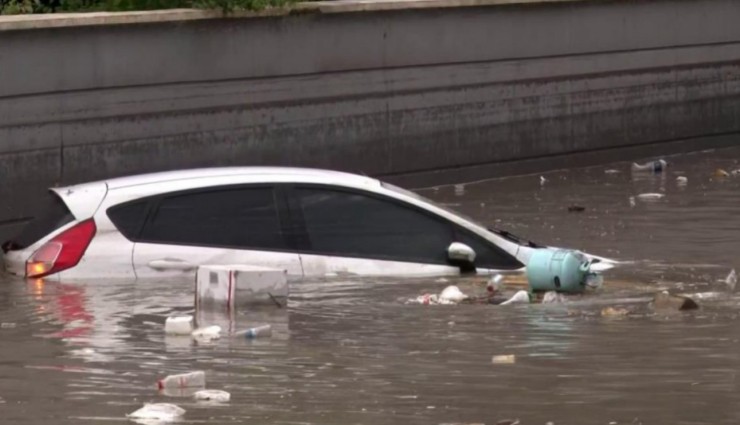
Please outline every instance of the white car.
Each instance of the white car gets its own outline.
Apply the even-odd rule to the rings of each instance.
[[[285,269],[291,277],[338,275],[438,275],[477,271],[483,273],[523,268],[536,245],[519,239],[505,232],[487,229],[416,194],[372,178],[333,171],[272,167],[228,167],[167,172],[112,179],[51,190],[44,214],[31,221],[17,237],[3,244],[6,268],[10,273],[31,278],[74,279],[107,278],[153,278],[192,276],[200,264],[250,264]]]

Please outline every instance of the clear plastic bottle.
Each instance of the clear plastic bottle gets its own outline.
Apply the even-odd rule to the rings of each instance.
[[[162,379],[157,382],[159,389],[186,388],[195,387],[205,387],[205,373],[202,371],[194,371],[189,373],[170,375]]]
[[[236,332],[235,335],[240,337],[244,337],[248,339],[253,339],[263,337],[270,337],[272,334],[272,330],[271,325],[267,324],[269,325],[264,325],[255,327],[242,331]]]

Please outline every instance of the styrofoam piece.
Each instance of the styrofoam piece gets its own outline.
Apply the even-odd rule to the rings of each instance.
[[[196,392],[193,396],[196,400],[209,401],[223,403],[229,402],[231,396],[228,392],[220,390],[201,390]]]
[[[196,279],[196,308],[205,303],[223,305],[231,309],[238,302],[239,304],[264,303],[269,304],[284,303],[289,294],[286,270],[246,265],[203,265],[198,268]]]
[[[172,335],[190,335],[193,330],[193,317],[188,315],[186,316],[176,316],[167,318],[165,324],[165,333]]]
[[[217,325],[208,326],[196,329],[191,333],[192,337],[199,340],[203,340],[208,341],[218,339],[220,339],[221,327]]]
[[[127,415],[129,418],[151,420],[167,422],[177,420],[185,414],[185,410],[176,405],[167,403],[155,403],[153,404],[146,404],[141,408],[132,413]]]
[[[442,302],[458,303],[468,298],[468,296],[463,293],[458,287],[454,285],[450,285],[443,290],[439,296],[439,300]]]

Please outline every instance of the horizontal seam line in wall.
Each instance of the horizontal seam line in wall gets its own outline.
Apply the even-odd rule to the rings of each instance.
[[[614,54],[658,51],[704,47],[713,47],[740,44],[740,39],[731,41],[667,46],[659,47],[615,50],[598,52],[588,52],[552,55],[502,58],[472,61],[464,61],[443,63],[415,64],[391,67],[380,67],[362,68],[333,71],[264,76],[227,78],[216,80],[191,80],[145,84],[138,84],[67,90],[29,93],[0,96],[0,100],[12,100],[17,98],[54,95],[91,92],[105,90],[119,90],[137,88],[174,86],[178,85],[201,84],[212,82],[225,82],[263,80],[282,78],[306,77],[318,75],[328,75],[359,72],[421,68],[447,66],[471,65],[489,63],[496,63],[529,60],[550,59]]]
[[[189,135],[201,133],[215,133],[231,131],[234,132],[255,127],[266,126],[270,126],[267,124],[261,124],[257,125],[253,125],[204,130],[180,132],[176,133],[160,134],[148,137],[140,137],[125,139],[108,140],[103,142],[93,142],[77,144],[66,143],[64,147],[65,149],[93,146],[99,147],[104,146],[110,146],[125,142],[136,142],[153,143],[165,138],[187,137]],[[740,95],[728,95],[730,96],[711,97],[680,102],[665,102],[657,104],[642,106],[592,112],[571,114],[560,118],[576,117],[607,112],[622,111],[628,111],[646,107],[650,107],[676,105],[683,105],[702,102],[708,99],[716,100],[729,99],[740,96]],[[527,122],[534,122],[547,121],[553,119],[550,117],[534,119],[519,119],[493,124],[488,124],[475,127],[486,127],[515,124]],[[59,147],[50,147],[41,149],[25,149],[16,151],[0,153],[0,158],[4,155],[12,155],[33,152],[47,151],[58,152]],[[485,162],[461,165],[449,168],[451,169],[489,164],[492,162]],[[412,174],[418,172],[428,172],[431,170],[439,170],[436,168],[419,170],[404,174]],[[391,135],[391,139],[398,139],[399,135]],[[686,139],[689,140],[694,138],[703,136],[691,136]],[[536,159],[541,157],[535,157],[531,158],[524,158],[521,160],[532,159]],[[497,161],[496,163],[506,163],[507,161]],[[671,139],[667,141],[682,140],[680,139]],[[574,151],[571,153],[578,153],[582,151]],[[244,141],[239,138],[238,143]],[[629,147],[632,145],[625,145],[622,147]],[[417,137],[421,134],[413,134]],[[602,148],[607,150],[613,148]],[[657,143],[661,143],[664,141],[658,141]],[[544,156],[540,158],[545,158],[549,156]],[[463,128],[472,128],[468,126]],[[716,133],[720,135],[723,133]]]
[[[473,167],[501,164],[508,164],[527,161],[561,157],[566,157],[570,155],[588,153],[596,153],[614,150],[654,146],[666,143],[671,143],[694,140],[703,138],[728,136],[735,135],[740,135],[740,130],[734,131],[722,132],[682,138],[678,138],[655,140],[644,143],[637,143],[593,149],[582,149],[560,153],[528,157],[498,161],[488,161],[465,164],[448,167],[440,167],[428,168],[404,172],[376,174],[377,178],[401,176],[411,176],[424,173],[451,171]]]
[[[236,131],[258,127],[269,127],[274,124],[254,124],[203,130],[199,130],[159,134],[151,136],[110,140],[102,142],[93,142],[73,144],[74,143],[65,143],[64,149],[91,146],[100,146],[113,145],[124,142],[136,142],[140,141],[151,142],[164,138],[169,138],[186,136],[194,134],[207,133],[216,133],[228,131]],[[591,112],[579,113],[564,115],[559,118],[575,117],[599,113],[625,111],[648,107],[652,108],[660,106],[675,105],[682,105],[703,102],[709,99],[715,100],[730,99],[740,96],[740,93],[723,96],[714,96],[677,102],[673,101],[656,103],[648,105],[640,105],[633,107],[603,110]],[[24,149],[6,152],[0,152],[0,157],[7,155],[21,154],[31,152],[37,152],[50,151],[55,152],[59,150],[58,146],[41,148]],[[513,124],[525,122],[535,122],[552,119],[552,117],[544,117],[546,118],[530,119],[526,118],[506,121],[498,124],[488,124],[479,127],[486,127],[492,125],[496,125]],[[306,122],[309,120],[297,120],[292,123]],[[205,108],[210,111],[218,110],[215,108]],[[393,138],[399,137],[394,134]]]
[[[595,78],[633,73],[637,70],[659,72],[663,70],[677,70],[693,68],[699,65],[703,68],[734,64],[740,64],[739,60],[710,62],[672,66],[663,66],[651,68],[636,68],[629,70],[575,74],[550,78],[543,77],[524,79],[516,79],[491,82],[479,82],[475,83],[402,90],[396,90],[392,92],[368,92],[337,96],[306,98],[296,103],[294,100],[276,100],[250,104],[240,103],[224,105],[187,108],[165,111],[153,111],[141,113],[113,114],[80,118],[72,118],[44,121],[24,121],[0,125],[0,129],[28,126],[37,126],[54,124],[77,123],[91,121],[100,121],[112,119],[124,119],[149,116],[174,116],[185,113],[210,112],[220,112],[239,109],[243,110],[285,106],[299,106],[317,103],[324,99],[330,99],[336,101],[349,101],[359,99],[383,99],[391,95],[395,97],[417,93],[432,93],[450,90],[460,90],[492,86],[504,84],[525,83],[544,81],[555,82],[565,80],[570,80],[576,77],[581,78]],[[639,84],[613,87],[608,87],[578,92],[579,93],[588,93],[603,90],[616,90],[631,87],[639,87]],[[671,81],[663,83],[673,88],[680,82]],[[536,96],[527,96],[513,97],[510,99],[528,99]],[[712,79],[703,79],[704,82],[712,82]],[[720,80],[725,82],[730,80]]]

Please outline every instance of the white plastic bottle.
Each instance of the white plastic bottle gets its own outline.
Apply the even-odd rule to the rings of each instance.
[[[256,327],[251,328],[244,331],[236,332],[235,335],[237,336],[244,337],[248,339],[253,339],[263,337],[270,337],[272,334],[272,329],[270,325],[264,325]]]
[[[205,373],[202,371],[194,371],[192,372],[182,374],[170,375],[162,379],[157,382],[159,389],[188,388],[195,387],[201,388],[206,386],[205,377]]]

